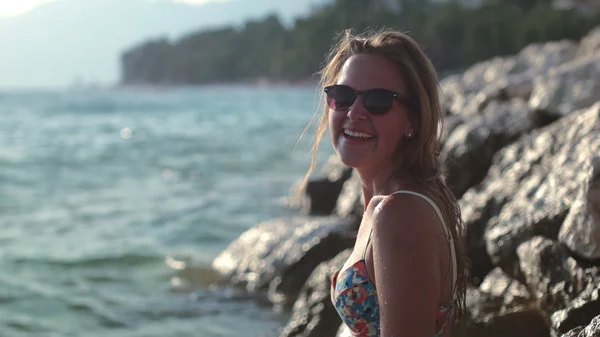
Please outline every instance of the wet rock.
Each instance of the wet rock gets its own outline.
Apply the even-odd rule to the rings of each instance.
[[[590,161],[590,167],[583,168],[583,174],[588,173],[588,177],[584,180],[564,222],[559,233],[559,240],[567,246],[572,251],[582,257],[592,260],[600,259],[600,153]]]
[[[560,227],[583,184],[590,179],[593,158],[600,152],[600,102],[589,108],[576,112],[545,128],[535,131],[499,152],[484,184],[496,194],[507,197],[499,213],[488,221],[485,231],[485,239],[488,252],[494,265],[500,266],[512,277],[519,278],[516,248],[522,243],[537,235],[557,240]]]
[[[499,311],[504,312],[520,307],[526,307],[532,304],[533,300],[525,286],[516,280],[511,278],[507,275],[499,268],[494,268],[485,278],[479,288],[481,292],[489,294],[495,298],[503,299]]]
[[[333,217],[312,218],[298,217],[277,219],[264,222],[245,232],[218,256],[213,262],[213,267],[223,279],[233,284],[245,288],[248,292],[268,291],[269,300],[277,306],[287,308],[291,307],[304,283],[316,266],[354,244],[355,234],[349,230],[347,220]]]
[[[302,288],[300,295],[294,304],[291,317],[280,336],[283,337],[311,337],[334,336],[342,322],[330,299],[330,295],[331,279],[334,274],[344,263],[350,255],[351,248],[340,253],[331,260],[321,263],[310,276]]]
[[[516,56],[517,63],[508,76],[494,83],[500,88],[499,96],[503,99],[513,98],[518,97],[524,99],[529,99],[533,91],[535,78],[562,64],[572,61],[576,56],[578,45],[576,42],[567,40],[542,43],[534,43],[527,46]]]
[[[521,99],[516,99],[502,103],[494,102],[490,103],[480,115],[475,116],[454,129],[445,144],[442,151],[446,161],[446,167],[447,181],[456,197],[460,198],[467,189],[480,182],[485,176],[491,164],[493,155],[503,147],[519,138],[523,134],[528,132],[535,127],[529,118],[528,107],[525,101]]]
[[[486,61],[480,62],[467,69],[464,73],[451,76],[445,79],[440,83],[445,99],[445,105],[453,114],[463,114],[467,116],[480,112],[492,100],[507,100],[514,98],[529,99],[534,89],[534,81],[537,77],[562,64],[572,61],[576,57],[579,47],[577,43],[573,41],[564,40],[544,43],[534,43],[525,47],[516,55],[504,57],[496,57]]]
[[[305,187],[300,200],[296,200],[296,194],[300,186],[301,181],[297,181],[291,189],[290,196],[283,202],[292,208],[301,210],[301,212],[307,215],[315,215],[320,216],[332,214],[336,206],[338,198],[343,188],[345,183],[352,175],[352,169],[344,165],[336,155],[332,155],[328,160],[321,170],[320,174],[316,174],[309,179]]]
[[[489,178],[487,182],[467,191],[459,201],[459,205],[461,209],[462,215],[466,230],[466,250],[470,263],[470,267],[471,283],[476,286],[480,285],[484,278],[494,267],[487,251],[487,246],[484,235],[486,226],[490,218],[497,214],[513,193],[507,188],[500,179],[496,180]]]
[[[452,99],[451,103],[448,108],[455,115],[459,115],[465,118],[479,114],[479,113],[487,103],[489,99],[484,93],[472,93],[474,94],[461,95],[457,96]]]
[[[347,217],[351,217],[358,220],[358,224],[360,223],[360,219],[364,211],[364,202],[362,192],[362,187],[360,178],[357,172],[353,170],[351,177],[346,181],[338,198],[335,209],[335,213],[339,216],[346,218]]]
[[[557,311],[576,305],[580,302],[586,302],[594,300],[600,287],[600,268],[592,266],[584,266],[570,256],[568,251],[558,243],[543,237],[537,236],[518,247],[517,252],[520,261],[520,265],[527,287],[532,295],[536,297],[537,305],[549,315]]]
[[[444,133],[441,138],[442,140],[442,144],[446,142],[449,135],[460,125],[464,123],[464,118],[460,115],[448,115],[445,119],[445,130],[443,130]]]
[[[519,63],[519,60],[517,56],[508,56],[506,57],[495,57],[491,59],[474,64],[462,74],[462,83],[465,93],[480,92],[490,84],[492,84],[507,78],[508,75],[512,73],[520,73],[526,70],[527,66]]]
[[[577,53],[578,57],[586,57],[594,54],[598,54],[600,51],[600,26],[599,26],[589,32],[583,39],[581,39],[579,48]]]
[[[576,328],[561,336],[564,337],[600,337],[600,315],[593,318],[589,325]]]
[[[303,213],[310,215],[330,215],[334,209],[339,195],[344,184],[337,182],[333,182],[326,179],[317,179],[307,182],[305,193],[308,196],[307,201],[303,206]]]
[[[466,314],[460,327],[457,331],[456,337],[496,337],[512,336],[535,337],[545,337],[549,336],[549,329],[543,315],[539,310],[532,306],[514,305],[506,306],[505,299],[499,296],[476,289],[472,288],[467,290],[466,309]]]
[[[600,290],[595,293],[595,299],[588,301],[583,300],[575,301],[569,308],[557,311],[551,317],[553,329],[552,334],[554,336],[560,336],[567,333],[579,327],[583,327],[589,323],[595,317],[600,314],[600,300],[598,294]]]
[[[579,58],[571,62],[562,65],[536,77],[534,84],[534,89],[529,101],[530,107],[539,114],[547,116],[550,118],[559,118],[567,115],[574,111],[587,107],[600,100],[600,52],[583,58]]]

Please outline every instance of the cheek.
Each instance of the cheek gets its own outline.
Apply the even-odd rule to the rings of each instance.
[[[335,111],[331,111],[330,110],[328,120],[329,118],[329,130],[332,137],[337,136],[339,133],[343,124],[344,119],[346,114],[341,112]]]
[[[406,127],[401,118],[395,118],[393,119],[385,119],[378,121],[377,126],[378,131],[381,142],[381,146],[385,147],[387,152],[393,152],[400,143],[402,141],[403,131]]]

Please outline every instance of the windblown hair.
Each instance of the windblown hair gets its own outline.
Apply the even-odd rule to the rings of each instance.
[[[401,145],[396,151],[402,158],[402,167],[397,169],[409,173],[415,181],[426,190],[439,206],[454,240],[457,260],[457,281],[454,290],[457,296],[455,319],[460,319],[464,313],[468,272],[466,252],[464,245],[465,231],[458,202],[446,184],[442,171],[442,160],[439,152],[444,126],[444,115],[441,109],[439,84],[434,67],[417,42],[402,32],[385,30],[354,35],[352,31],[346,30],[340,40],[331,50],[321,71],[321,87],[335,83],[345,62],[353,55],[366,54],[383,56],[397,67],[406,84],[408,97],[413,103],[409,114],[416,125],[414,137]],[[303,189],[316,165],[318,147],[328,127],[329,109],[325,104],[316,132],[311,164],[299,191]]]

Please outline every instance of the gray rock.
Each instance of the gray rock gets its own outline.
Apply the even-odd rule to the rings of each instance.
[[[567,40],[561,41],[553,41],[545,43],[537,43],[531,44],[522,49],[520,53],[516,56],[517,60],[517,64],[511,71],[508,77],[496,83],[501,87],[502,97],[509,98],[518,97],[524,99],[528,99],[533,91],[533,82],[536,77],[549,71],[549,70],[571,61],[576,57],[578,46],[576,42]]]
[[[486,274],[494,268],[490,255],[494,256],[495,264],[507,259],[514,266],[516,262],[516,246],[537,232],[557,236],[560,225],[575,197],[579,188],[588,176],[581,170],[599,150],[598,145],[599,116],[600,103],[588,109],[577,113],[542,129],[537,130],[498,152],[492,160],[492,165],[482,183],[468,190],[459,201],[467,231],[466,236],[467,253],[471,263],[472,284],[478,285]],[[547,223],[555,224],[552,228],[544,228]]]
[[[486,192],[500,194],[489,198],[506,200],[499,213],[489,219],[485,229],[485,239],[488,253],[493,263],[500,267],[512,277],[519,278],[516,248],[522,243],[537,235],[557,239],[560,228],[582,185],[589,180],[591,163],[595,155],[600,153],[600,102],[588,109],[576,112],[545,128],[535,131],[499,152],[494,160],[494,164],[484,182]]]
[[[492,171],[483,183],[467,191],[459,201],[459,205],[461,209],[462,215],[466,230],[466,249],[470,264],[471,284],[478,286],[482,282],[484,278],[494,267],[487,251],[487,245],[485,239],[485,229],[489,219],[499,212],[503,206],[509,199],[512,194],[511,187],[506,185],[501,179],[493,179],[494,174],[498,174],[499,167],[491,167]]]
[[[517,56],[508,56],[506,57],[495,57],[491,59],[477,63],[465,71],[462,76],[462,83],[465,93],[479,92],[490,84],[506,79],[509,74],[521,73],[527,69],[527,67],[519,63]]]
[[[342,322],[330,299],[330,295],[331,279],[334,274],[344,263],[350,255],[351,248],[340,253],[329,261],[324,262],[317,267],[310,276],[302,288],[300,295],[294,304],[291,317],[280,336],[283,337],[311,337],[334,336]]]
[[[526,287],[522,284],[506,275],[500,268],[494,268],[485,278],[479,288],[481,292],[489,294],[496,298],[502,299],[502,305],[499,312],[509,311],[520,306],[529,306],[533,301]]]
[[[439,91],[442,102],[448,104],[451,98],[460,96],[465,94],[464,89],[462,82],[462,74],[454,74],[444,78],[440,80],[440,89]]]
[[[300,200],[295,199],[297,192],[300,187],[301,180],[297,182],[292,186],[289,197],[283,203],[294,209],[299,209],[303,213],[307,215],[315,215],[320,216],[332,214],[336,206],[338,198],[346,181],[351,177],[353,170],[343,164],[337,155],[331,155],[328,160],[319,173],[310,177],[305,187]]]
[[[213,267],[223,280],[244,288],[249,292],[268,291],[269,300],[277,306],[288,308],[293,304],[302,286],[316,266],[354,244],[355,234],[349,231],[347,221],[336,217],[310,218],[297,217],[276,219],[262,223],[250,229],[244,233],[218,256],[213,262]]]
[[[536,77],[534,84],[534,89],[529,101],[530,107],[537,112],[550,118],[559,118],[565,116],[574,111],[591,106],[595,102],[600,101],[600,52],[598,54],[587,56],[562,65]]]
[[[473,93],[471,94],[455,96],[451,101],[448,108],[451,113],[455,115],[459,115],[465,118],[479,114],[480,112],[488,102],[490,98],[484,93]]]
[[[592,320],[589,325],[581,327],[576,328],[565,334],[561,337],[600,337],[600,314]]]
[[[455,128],[445,143],[442,152],[445,158],[447,181],[455,196],[459,198],[471,187],[480,182],[485,176],[491,164],[493,155],[499,150],[517,139],[523,134],[532,130],[535,126],[529,118],[528,106],[523,99],[515,99],[509,102],[502,103],[494,102],[490,103],[480,115],[472,117],[466,122]]]
[[[445,128],[441,137],[440,136],[442,143],[446,142],[449,135],[460,125],[464,123],[464,118],[460,115],[447,115],[444,122],[445,124]]]
[[[581,40],[580,45],[578,51],[578,57],[586,57],[600,52],[600,25],[592,30]]]
[[[584,167],[583,172],[588,173],[589,177],[583,181],[583,183],[559,233],[559,240],[567,246],[571,250],[580,256],[591,260],[600,259],[600,154],[592,158],[590,167]]]
[[[513,98],[528,99],[534,89],[534,79],[538,76],[546,73],[551,69],[572,61],[577,56],[578,46],[576,42],[567,40],[542,43],[534,43],[525,47],[516,55],[504,57],[497,57],[473,65],[462,74],[450,76],[441,82],[445,105],[452,113],[469,115],[474,114],[482,110],[488,102],[497,99],[507,100]]]
[[[536,236],[518,247],[517,252],[520,262],[520,267],[524,276],[527,287],[535,298],[539,307],[550,315],[555,312],[576,305],[580,302],[586,302],[594,300],[600,287],[600,268],[582,265],[572,257],[566,249],[556,242],[540,236]]]
[[[456,334],[457,337],[500,337],[511,336],[534,337],[547,337],[549,334],[549,329],[547,325],[543,314],[535,308],[530,306],[511,306],[510,310],[504,307],[506,301],[501,297],[490,294],[477,289],[470,288],[467,292],[466,305],[466,314]]]
[[[527,71],[527,72],[520,74],[513,75],[504,80],[501,84],[501,92],[500,96],[506,99],[509,98],[514,98],[529,99],[530,96],[533,90],[533,82],[536,71]]]
[[[360,223],[360,219],[364,211],[364,204],[362,192],[362,187],[360,178],[357,172],[353,170],[351,177],[345,182],[337,202],[335,209],[335,214],[342,217],[352,217],[359,220],[356,225]]]
[[[345,165],[337,155],[333,154],[328,158],[326,163],[322,167],[320,175],[327,178],[330,181],[335,182],[337,181],[342,182],[349,179],[352,169]]]
[[[343,182],[335,181],[331,181],[325,178],[320,179],[316,179],[308,181],[305,189],[305,193],[308,201],[303,204],[303,212],[308,215],[330,215],[333,211],[343,187]]]
[[[586,325],[596,316],[600,314],[600,301],[597,290],[595,299],[587,301],[583,300],[577,300],[572,303],[569,308],[558,311],[552,314],[551,319],[553,328],[552,333],[553,336],[559,336],[579,327],[581,328]]]

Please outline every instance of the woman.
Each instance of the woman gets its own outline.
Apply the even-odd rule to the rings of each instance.
[[[438,84],[433,66],[414,40],[400,32],[385,31],[355,36],[348,32],[332,51],[321,74],[327,103],[317,131],[310,174],[314,166],[317,146],[328,128],[335,152],[344,164],[355,169],[361,180],[365,209],[353,250],[348,260],[333,277],[331,298],[340,316],[353,335],[368,337],[413,337],[450,336],[453,324],[464,308],[466,274],[461,216],[457,202],[446,185],[440,172],[438,150],[443,118],[438,95]]]

